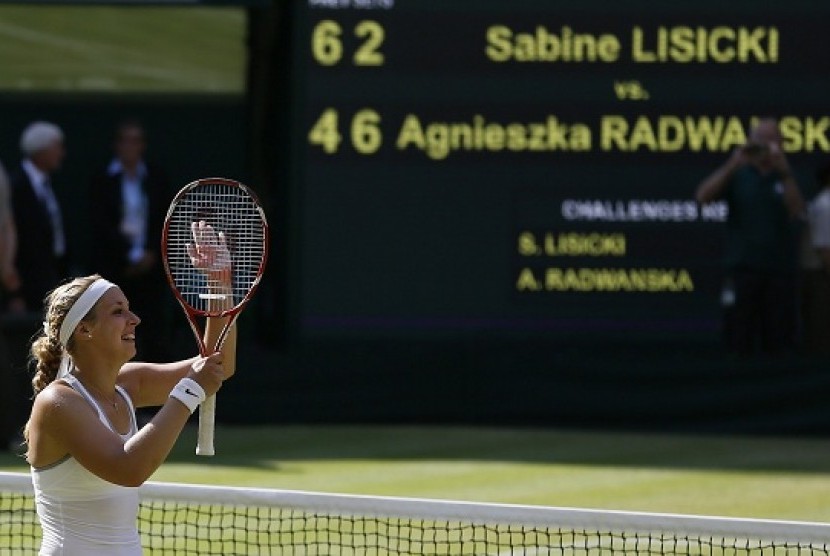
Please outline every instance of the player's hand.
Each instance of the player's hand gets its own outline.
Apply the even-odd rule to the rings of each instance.
[[[199,357],[191,364],[191,370],[188,374],[188,378],[192,378],[204,389],[205,393],[208,397],[216,393],[221,386],[225,378],[222,362],[223,355],[220,351],[207,357]]]
[[[204,221],[192,222],[191,229],[194,243],[186,245],[188,254],[194,267],[202,271],[212,283],[230,284],[231,276],[231,259],[225,236],[221,231],[217,233],[209,224]]]
[[[743,145],[735,148],[732,153],[728,161],[729,165],[733,170],[748,164],[752,161],[753,156],[752,151],[748,149],[748,145]]]

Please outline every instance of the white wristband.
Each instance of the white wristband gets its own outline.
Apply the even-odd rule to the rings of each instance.
[[[188,378],[182,378],[171,391],[169,396],[177,400],[186,406],[190,412],[192,414],[201,403],[207,398],[204,390],[195,380]]]

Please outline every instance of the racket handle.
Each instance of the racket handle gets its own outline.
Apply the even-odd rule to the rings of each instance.
[[[215,454],[214,445],[214,427],[215,417],[216,397],[215,394],[206,398],[204,402],[200,405],[199,418],[199,425],[196,452],[197,455],[204,456],[212,456]]]

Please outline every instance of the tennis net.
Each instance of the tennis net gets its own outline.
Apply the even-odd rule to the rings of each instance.
[[[316,493],[294,491],[154,483],[141,486],[140,530],[145,554],[201,555],[205,554],[362,555],[548,555],[673,554],[718,555],[813,555],[830,553],[830,525],[814,523],[495,504]],[[36,554],[40,533],[35,511],[30,478],[27,474],[0,473],[0,554]]]

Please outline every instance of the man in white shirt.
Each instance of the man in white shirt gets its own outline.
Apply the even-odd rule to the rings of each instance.
[[[803,344],[806,351],[815,354],[830,354],[830,161],[817,172],[817,178],[820,190],[808,207],[808,228],[804,236],[802,246],[802,304]]]
[[[125,120],[117,127],[113,144],[114,155],[106,169],[93,177],[88,191],[89,211],[96,216],[90,225],[97,243],[93,255],[94,271],[118,283],[141,318],[154,322],[154,326],[143,329],[137,341],[138,357],[146,361],[164,361],[170,359],[166,346],[168,320],[165,316],[164,305],[169,298],[164,271],[159,251],[164,217],[172,195],[164,172],[145,160],[146,136],[143,126],[137,120]]]

